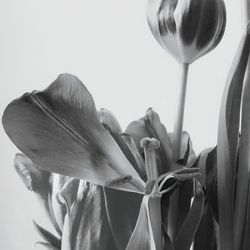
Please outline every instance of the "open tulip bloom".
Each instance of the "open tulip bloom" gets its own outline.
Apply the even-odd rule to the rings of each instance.
[[[2,119],[4,128],[8,136],[21,152],[16,155],[14,162],[15,169],[27,188],[36,194],[55,230],[50,232],[34,222],[35,227],[43,238],[33,246],[45,249],[62,250],[187,250],[250,250],[250,244],[250,114],[250,75],[247,69],[250,49],[250,27],[245,23],[243,34],[227,79],[221,105],[217,147],[206,149],[196,156],[188,133],[182,131],[188,65],[198,58],[215,48],[223,36],[226,17],[225,6],[223,0],[149,0],[148,23],[153,34],[162,47],[171,53],[184,67],[178,109],[174,133],[168,133],[159,116],[152,108],[148,109],[144,117],[132,122],[122,131],[118,121],[111,112],[105,109],[96,110],[93,98],[82,82],[75,76],[68,74],[61,74],[46,90],[27,93],[13,101],[7,106]],[[247,21],[249,10],[243,12]]]

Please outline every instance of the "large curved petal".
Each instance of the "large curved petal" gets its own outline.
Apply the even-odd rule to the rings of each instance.
[[[144,192],[144,183],[122,152],[110,134],[101,125],[98,119],[94,102],[91,95],[78,78],[69,74],[61,74],[44,92],[34,92],[26,94],[10,103],[6,109],[3,116],[3,125],[7,134],[20,150],[26,154],[30,159],[42,169],[64,175],[82,179],[103,186],[109,186],[111,182],[113,188],[142,193]]]

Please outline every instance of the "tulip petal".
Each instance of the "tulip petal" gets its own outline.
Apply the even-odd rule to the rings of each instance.
[[[126,248],[126,250],[136,250],[134,249],[141,250],[156,250],[156,245],[154,239],[150,217],[149,212],[149,201],[150,197],[146,195],[145,195],[142,201],[140,210],[137,222],[135,228],[133,232]]]
[[[36,229],[40,235],[43,239],[44,240],[49,243],[49,244],[57,249],[60,249],[61,247],[61,243],[60,239],[59,239],[51,233],[39,225],[34,221],[33,222],[33,223]]]
[[[76,202],[72,205],[65,218],[63,233],[62,244],[62,250],[76,250],[89,249],[116,250],[117,247],[114,241],[108,220],[106,212],[104,197],[103,191],[101,187],[82,181],[81,182],[78,192],[78,197]]]
[[[142,200],[142,196],[135,193],[121,192],[117,190],[106,188],[104,188],[105,199],[105,203],[108,217],[113,235],[117,244],[121,250],[124,250],[126,247],[133,231],[137,220]]]
[[[222,100],[219,121],[218,135],[217,158],[218,187],[219,203],[220,240],[221,250],[225,250],[239,249],[234,247],[233,228],[233,219],[235,182],[236,162],[238,142],[239,132],[239,126],[242,91],[242,87],[246,68],[249,56],[250,46],[250,27],[248,27],[248,33],[243,36],[240,43],[228,76]],[[243,221],[242,218],[244,206],[240,203],[236,202],[236,212],[235,216],[236,221],[237,233],[241,231],[242,227],[242,224],[237,222]],[[236,245],[238,245],[238,240],[236,240]],[[240,204],[240,209],[237,208]]]
[[[125,132],[132,136],[139,150],[143,155],[143,150],[140,146],[140,141],[144,138],[148,137],[150,138],[154,138],[160,141],[160,148],[156,150],[158,157],[158,171],[159,175],[166,173],[170,168],[172,164],[171,155],[172,154],[171,149],[171,142],[165,127],[161,122],[158,114],[150,108],[144,117],[140,119],[129,124]]]
[[[25,153],[31,160],[41,168],[45,170],[55,172],[59,174],[79,178],[104,186],[114,179],[124,178],[128,181],[120,181],[111,187],[115,188],[135,192],[143,193],[145,184],[131,165],[111,136],[101,125],[98,119],[94,102],[91,95],[86,88],[77,77],[67,74],[61,74],[44,92],[33,92],[25,95],[9,104],[4,113],[3,118],[3,124],[6,132],[19,149]],[[132,178],[126,178],[128,176]]]

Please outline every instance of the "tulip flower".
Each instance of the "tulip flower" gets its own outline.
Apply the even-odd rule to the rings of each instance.
[[[55,178],[48,182],[51,186],[60,187],[56,195],[57,201],[67,211],[63,213],[58,208],[59,216],[53,216],[61,232],[61,241],[62,249],[78,250],[87,248],[88,236],[92,248],[100,250],[100,243],[104,249],[137,249],[140,244],[149,244],[158,250],[163,249],[163,236],[161,219],[162,207],[166,208],[163,214],[168,211],[167,206],[169,195],[180,183],[186,180],[191,180],[198,175],[198,169],[187,164],[190,153],[189,140],[184,135],[183,144],[183,162],[179,162],[177,168],[171,157],[171,142],[165,127],[161,124],[159,116],[150,108],[145,117],[129,125],[125,134],[120,133],[120,125],[110,112],[102,110],[97,113],[92,96],[77,77],[67,74],[61,74],[45,91],[28,93],[10,103],[3,114],[3,123],[6,133],[21,151],[29,158],[25,159],[29,164],[20,168],[20,176],[27,181],[26,187],[31,188],[42,175],[39,171],[59,173],[59,181]],[[202,206],[202,189],[196,189],[198,207]],[[143,149],[143,155],[138,149],[138,142],[133,139],[134,134],[135,140],[139,140]],[[145,242],[141,238],[143,229],[144,230]],[[66,180],[63,185],[59,184],[61,179]],[[105,237],[105,232],[115,237]],[[56,239],[49,234],[45,233],[49,238]],[[40,233],[45,231],[38,226]],[[33,172],[38,174],[36,179]],[[82,179],[80,186],[78,179]],[[55,204],[50,202],[54,209]],[[158,148],[162,143],[162,149]],[[200,214],[196,214],[198,220]],[[96,221],[92,225],[91,220]],[[120,205],[121,209],[116,208]]]
[[[183,126],[187,81],[189,65],[197,59],[215,48],[220,41],[224,33],[226,21],[226,14],[224,2],[223,0],[203,0],[199,1],[195,0],[149,0],[147,16],[149,26],[154,36],[161,46],[166,50],[182,65],[182,69],[180,86],[175,123],[173,146],[173,154],[175,161],[179,160],[180,154],[180,149],[181,137]]]
[[[162,47],[168,51],[181,63],[189,64],[210,51],[217,46],[223,36],[226,22],[226,15],[224,1],[222,0],[204,0],[200,1],[194,0],[150,0],[149,2],[147,15],[150,28],[153,34]]]

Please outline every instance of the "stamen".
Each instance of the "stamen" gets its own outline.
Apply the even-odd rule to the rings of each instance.
[[[152,192],[157,192],[158,188],[158,181],[157,183],[158,175],[158,171],[156,161],[155,150],[159,148],[160,147],[160,143],[157,139],[151,138],[143,138],[140,143],[141,143],[141,147],[143,147],[144,148],[145,160],[146,171],[148,179],[148,181],[156,181],[153,189]]]

